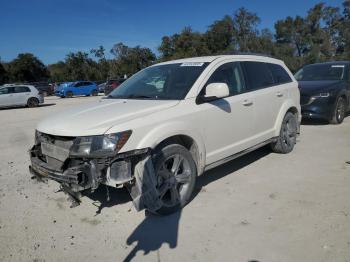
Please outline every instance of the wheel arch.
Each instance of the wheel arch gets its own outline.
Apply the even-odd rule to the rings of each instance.
[[[192,156],[197,166],[199,176],[202,172],[203,173],[205,165],[205,145],[203,139],[199,133],[192,129],[187,129],[182,126],[177,125],[173,123],[174,124],[155,128],[149,132],[143,138],[140,142],[137,147],[140,148],[144,148],[148,147],[154,150],[168,143],[172,143],[179,144],[183,146],[188,149]]]
[[[298,133],[300,133],[300,129],[301,115],[300,105],[296,105],[292,100],[287,100],[283,105],[280,110],[278,116],[276,120],[274,129],[275,131],[274,135],[277,137],[279,135],[282,123],[285,115],[289,112],[293,113],[297,118],[299,124],[298,125]]]

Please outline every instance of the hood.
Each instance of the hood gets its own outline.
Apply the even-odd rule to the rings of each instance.
[[[60,136],[80,136],[99,135],[104,134],[107,130],[116,125],[120,124],[158,112],[177,105],[180,101],[170,100],[157,100],[115,99],[101,99],[101,100],[80,105],[54,115],[53,115],[39,123],[37,130],[44,133]]]
[[[327,92],[335,87],[340,83],[343,82],[340,80],[326,80],[322,81],[299,81],[299,87],[301,95],[311,95],[318,94],[323,92]]]

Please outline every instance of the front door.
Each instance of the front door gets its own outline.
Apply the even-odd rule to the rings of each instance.
[[[211,83],[226,83],[230,90],[230,96],[226,98],[220,99],[210,102],[203,103],[198,105],[201,118],[203,136],[206,142],[206,165],[210,164],[241,151],[251,146],[251,138],[253,135],[253,127],[254,105],[252,102],[252,93],[245,93],[245,85],[240,64],[239,62],[229,62],[219,66],[213,73],[208,80],[200,94],[204,94],[205,86]]]

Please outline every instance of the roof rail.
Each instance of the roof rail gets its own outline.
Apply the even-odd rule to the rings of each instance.
[[[249,55],[260,56],[274,58],[274,57],[268,54],[261,53],[249,52],[244,52],[234,51],[230,51],[224,54],[229,55]]]

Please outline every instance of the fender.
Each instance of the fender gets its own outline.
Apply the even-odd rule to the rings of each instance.
[[[275,123],[274,130],[274,136],[276,137],[280,135],[280,131],[283,119],[288,110],[292,108],[296,108],[298,112],[297,114],[298,122],[300,125],[301,118],[301,114],[300,105],[295,104],[295,102],[290,98],[285,101],[280,110],[277,118]],[[300,131],[299,128],[300,128],[298,124],[298,132]]]
[[[184,135],[189,137],[193,139],[196,144],[198,148],[198,153],[199,157],[198,162],[198,175],[202,174],[204,170],[205,164],[206,155],[205,144],[201,135],[199,131],[193,129],[193,127],[188,126],[183,122],[177,121],[175,122],[165,123],[161,125],[158,125],[152,129],[146,134],[144,136],[138,144],[137,148],[146,148],[148,147],[153,149],[159,144],[166,139],[173,136],[180,135]]]

